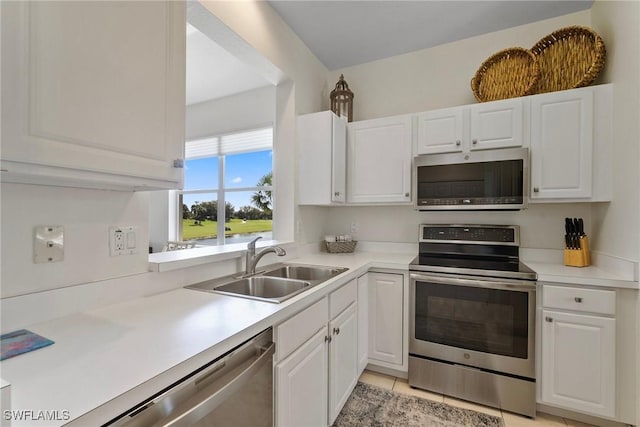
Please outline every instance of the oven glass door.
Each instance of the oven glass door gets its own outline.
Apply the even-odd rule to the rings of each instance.
[[[475,351],[524,359],[528,359],[529,331],[529,302],[527,293],[500,289],[432,283],[417,282],[415,292],[415,339]]]

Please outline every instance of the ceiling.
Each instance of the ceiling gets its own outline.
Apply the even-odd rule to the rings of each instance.
[[[239,93],[270,85],[263,77],[191,25],[187,23],[186,88],[186,106]]]
[[[544,0],[490,1],[459,1],[455,0],[441,1],[372,1],[268,0],[273,8],[329,70],[334,70],[431,47],[458,40],[571,13],[588,9],[592,6],[593,0],[548,1]]]
[[[425,0],[421,1],[384,0],[378,1],[268,0],[275,10],[329,70],[333,70],[368,62],[536,21],[588,9],[592,6],[593,0],[548,1],[544,0],[460,1],[456,0],[440,1]],[[187,28],[187,105],[198,103],[268,86],[269,82],[248,66],[189,24]]]

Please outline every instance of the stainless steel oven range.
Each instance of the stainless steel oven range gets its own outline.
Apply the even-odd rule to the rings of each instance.
[[[528,416],[534,418],[536,407],[535,365],[534,358],[536,273],[519,261],[519,228],[515,226],[473,225],[420,225],[419,254],[410,265],[410,305],[409,386],[430,390]]]

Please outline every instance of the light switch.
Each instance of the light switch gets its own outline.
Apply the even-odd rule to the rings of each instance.
[[[135,249],[136,247],[136,235],[135,231],[128,231],[126,235],[126,242],[127,240],[126,248],[129,249]]]

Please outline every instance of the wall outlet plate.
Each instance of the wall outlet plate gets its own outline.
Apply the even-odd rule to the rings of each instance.
[[[122,226],[120,227],[109,227],[109,246],[110,256],[132,255],[138,253],[138,226]]]
[[[34,242],[33,246],[34,250],[34,263],[44,263],[59,262],[64,260],[64,228],[61,226],[36,226],[34,229]]]

